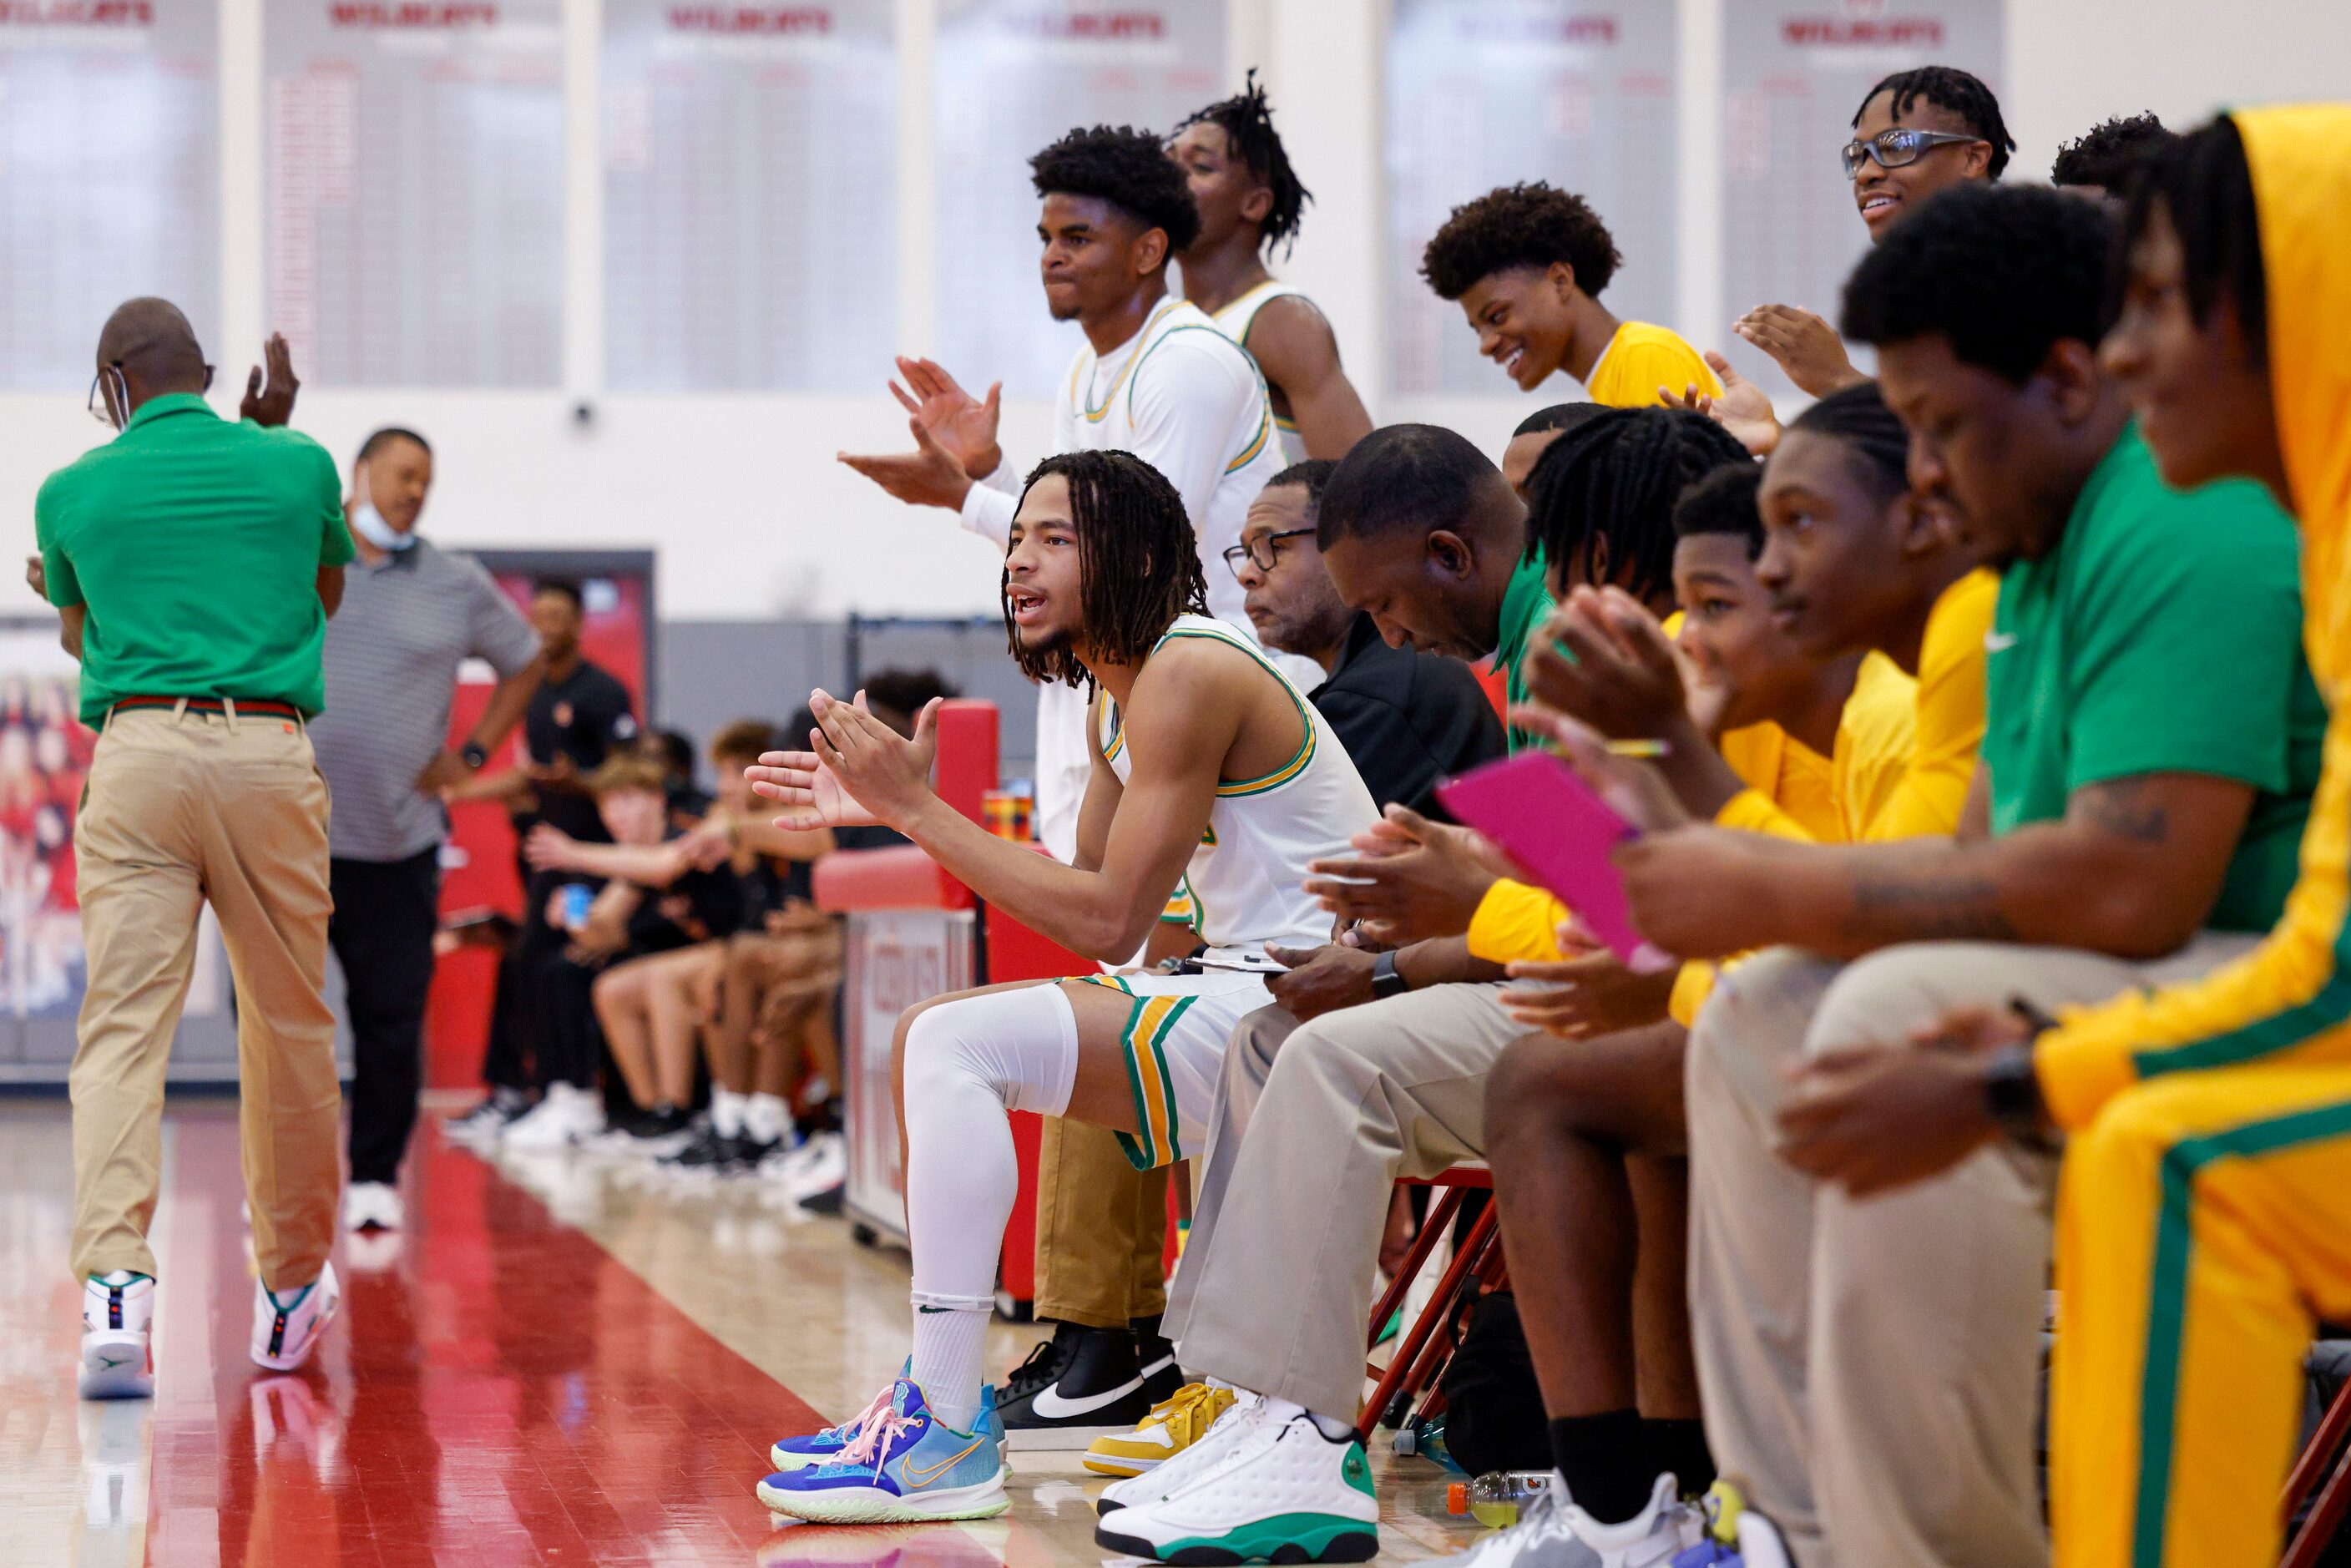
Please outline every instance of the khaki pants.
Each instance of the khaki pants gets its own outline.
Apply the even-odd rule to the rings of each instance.
[[[1327,1013],[1287,1031],[1288,1016],[1269,1009],[1244,1019],[1228,1052],[1201,1194],[1165,1322],[1186,1369],[1345,1420],[1355,1416],[1364,1384],[1365,1331],[1393,1182],[1400,1176],[1428,1176],[1483,1152],[1485,1082],[1506,1046],[1529,1032],[1501,1009],[1499,985],[1449,984]],[[1254,1109],[1228,1118],[1227,1101],[1251,1087],[1257,1066],[1271,1061]]]
[[[1040,1151],[1034,1316],[1098,1329],[1123,1328],[1135,1319],[1155,1317],[1165,1309],[1165,1271],[1169,1166],[1135,1170],[1112,1131],[1049,1115],[1044,1120]]]
[[[200,906],[208,899],[218,916],[235,977],[238,1006],[242,1145],[256,1260],[262,1281],[274,1291],[298,1288],[318,1279],[332,1242],[339,1190],[340,1096],[332,1049],[334,1019],[322,997],[330,910],[327,789],[301,726],[283,718],[152,709],[110,716],[97,745],[74,836],[89,974],[71,1079],[76,1204],[71,1267],[77,1280],[121,1269],[153,1275],[156,1262],[145,1239],[158,1197],[162,1113],[167,1060],[193,971]]]
[[[1843,966],[1779,948],[1725,972],[1692,1029],[1686,1066],[1691,1179],[1690,1289],[1694,1335],[1708,1435],[1721,1470],[1782,1527],[1803,1568],[2028,1568],[2049,1561],[2034,1467],[2034,1416],[2056,1161],[2005,1143],[1982,1150],[1940,1177],[1865,1201],[1817,1185],[1776,1158],[1776,1113],[1787,1092],[1786,1069],[1802,1055],[1859,1044],[1895,1045],[1959,1007],[2002,1007],[2020,995],[2047,1011],[2199,975],[2249,950],[2257,937],[2207,933],[2168,958],[2140,965],[2077,950],[1958,943],[1899,946]]]

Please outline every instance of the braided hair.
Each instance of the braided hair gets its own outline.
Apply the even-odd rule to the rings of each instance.
[[[1009,651],[1023,673],[1034,680],[1091,689],[1093,678],[1079,656],[1079,646],[1101,660],[1138,664],[1179,614],[1207,612],[1206,586],[1191,525],[1179,494],[1155,468],[1125,451],[1105,450],[1068,453],[1043,460],[1028,475],[1022,497],[1042,478],[1056,474],[1067,480],[1079,554],[1081,632],[1037,650],[1024,646],[1011,614],[1008,569],[999,582]]]
[[[1883,502],[1889,502],[1908,489],[1907,461],[1908,434],[1901,421],[1885,402],[1876,382],[1854,383],[1816,401],[1792,423],[1790,432],[1810,434],[1836,441],[1846,448],[1858,478]]]
[[[1973,74],[1955,67],[1930,65],[1893,73],[1881,79],[1866,92],[1852,120],[1855,128],[1868,103],[1882,91],[1893,93],[1892,113],[1897,117],[1922,99],[1955,115],[1992,149],[1986,172],[1992,180],[2000,179],[2016,145],[2004,122],[1997,99],[1989,87]]]
[[[1259,246],[1265,252],[1280,243],[1286,257],[1294,243],[1305,205],[1312,198],[1293,170],[1283,143],[1273,124],[1270,102],[1253,68],[1248,72],[1242,91],[1195,112],[1177,124],[1169,140],[1194,125],[1213,124],[1225,131],[1232,152],[1271,193],[1271,204],[1259,227]]]
[[[1752,461],[1741,444],[1713,419],[1689,411],[1653,407],[1610,410],[1583,423],[1555,441],[1538,462],[1530,478],[1529,542],[1540,545],[1554,570],[1566,574],[1599,542],[1605,545],[1609,574],[1636,598],[1649,602],[1671,592],[1675,503],[1686,486],[1719,466]]]

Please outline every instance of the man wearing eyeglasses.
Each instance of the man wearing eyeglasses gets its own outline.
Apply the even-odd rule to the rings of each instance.
[[[327,790],[306,727],[323,706],[322,643],[352,551],[333,459],[310,438],[282,428],[297,389],[284,340],[268,343],[269,384],[252,372],[239,423],[220,420],[204,400],[214,373],[183,315],[167,301],[143,298],[119,307],[99,336],[92,403],[119,435],[47,479],[35,505],[39,555],[27,575],[61,613],[63,644],[81,660],[80,719],[100,731],[74,832],[89,970],[70,1083],[76,1163],[72,1271],[84,1289],[79,1388],[86,1397],[152,1396],[155,1260],[145,1237],[157,1201],[164,1069],[193,965],[200,911],[210,901],[220,921],[239,995],[240,1110],[256,1281],[250,1355],[279,1372],[303,1364],[339,1304],[330,1249],[339,1185],[339,1091],[323,986],[330,909]]]
[[[1869,90],[1853,120],[1854,138],[1841,152],[1842,165],[1873,245],[1919,204],[1952,185],[1998,181],[2015,145],[1990,87],[1967,71],[1946,66],[1928,66],[1888,75]],[[1767,304],[1752,308],[1733,326],[1737,334],[1771,357],[1801,391],[1817,397],[1867,378],[1853,366],[1834,328],[1821,315],[1789,305]]]
[[[1506,754],[1506,740],[1500,721],[1468,664],[1457,660],[1386,645],[1371,617],[1344,604],[1323,565],[1314,537],[1322,490],[1336,463],[1311,459],[1283,470],[1269,482],[1247,515],[1240,543],[1222,551],[1224,561],[1245,591],[1245,611],[1266,648],[1312,659],[1327,676],[1309,695],[1330,724],[1380,808],[1397,803],[1426,813],[1437,780]]]

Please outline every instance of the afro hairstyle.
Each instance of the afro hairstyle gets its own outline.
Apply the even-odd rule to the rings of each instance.
[[[2105,120],[2076,140],[2062,146],[2053,163],[2049,182],[2056,187],[2091,187],[2118,193],[2127,189],[2132,174],[2151,151],[2175,139],[2152,112]]]
[[[1457,300],[1482,280],[1500,271],[1524,267],[1543,269],[1562,261],[1572,268],[1577,287],[1596,298],[1611,282],[1623,259],[1605,225],[1584,199],[1540,181],[1500,187],[1456,208],[1426,246],[1420,273],[1441,299]]]
[[[1117,206],[1147,227],[1156,227],[1167,234],[1169,256],[1186,248],[1198,235],[1199,219],[1183,172],[1166,155],[1160,138],[1132,127],[1077,128],[1031,157],[1032,183],[1040,197],[1060,194],[1098,198]]]
[[[1958,359],[2022,385],[2031,379],[2056,343],[2069,339],[2095,346],[2104,336],[2116,225],[2101,205],[2045,187],[1968,184],[1947,190],[1923,204],[1862,257],[1845,286],[1840,329],[1846,339],[1876,347],[1940,333]]]

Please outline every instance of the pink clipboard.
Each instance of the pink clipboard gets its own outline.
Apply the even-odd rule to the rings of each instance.
[[[1630,917],[1621,879],[1612,861],[1612,851],[1638,831],[1602,800],[1560,758],[1546,752],[1522,752],[1438,784],[1437,798],[1458,820],[1483,832],[1568,907],[1627,967],[1644,973],[1671,965],[1673,959],[1641,938]]]

